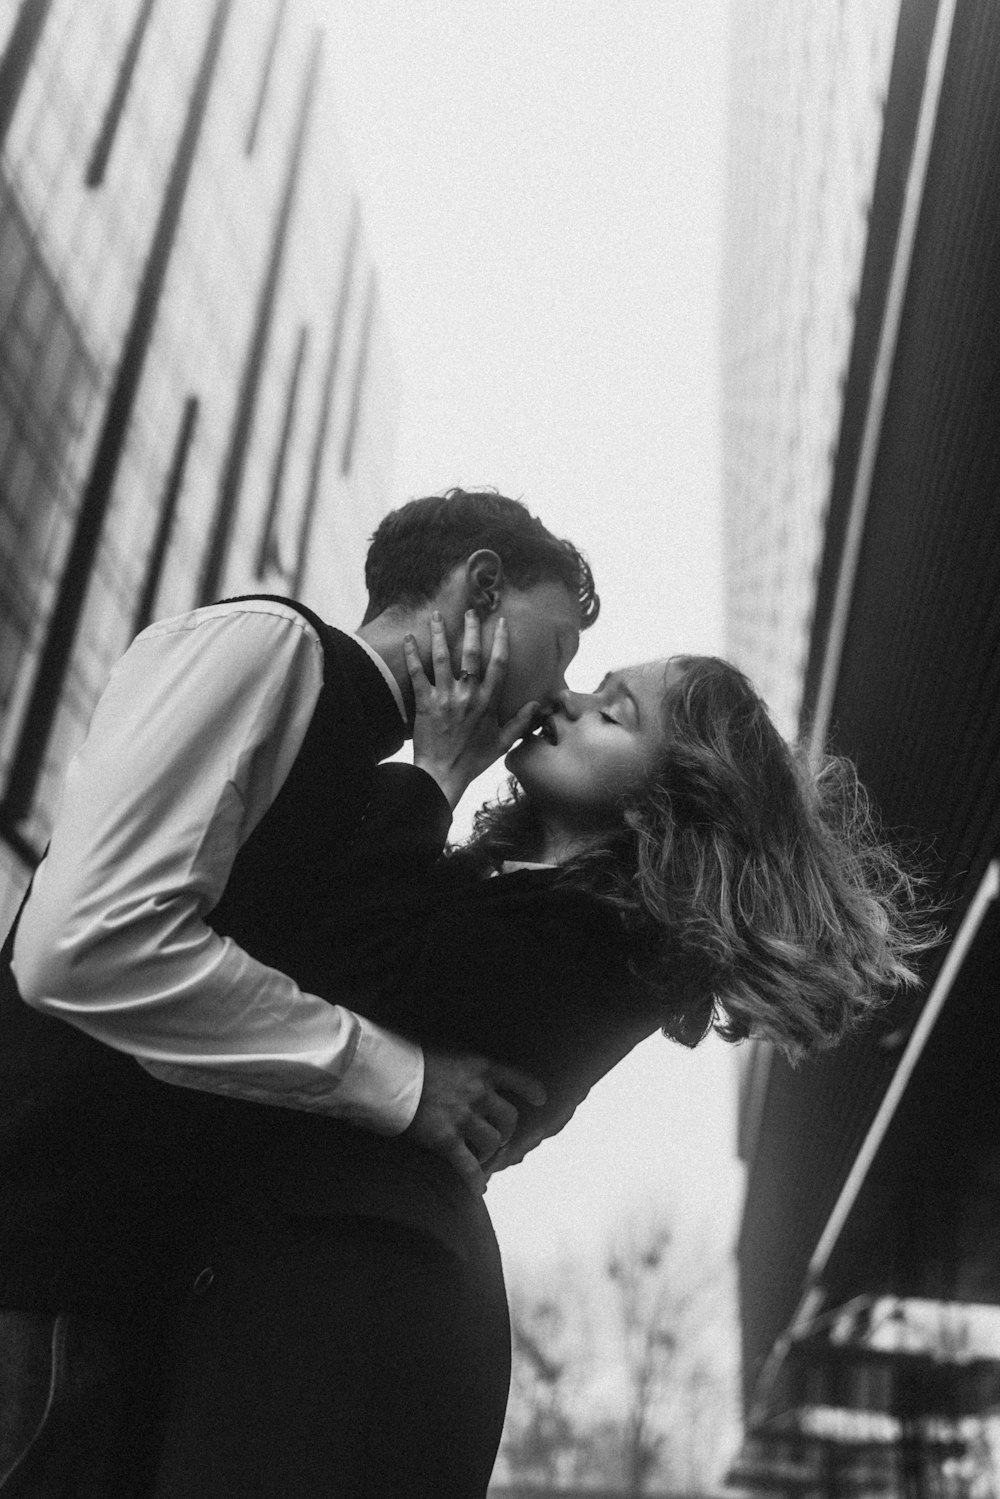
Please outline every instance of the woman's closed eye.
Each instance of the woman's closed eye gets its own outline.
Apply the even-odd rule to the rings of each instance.
[[[600,717],[606,722],[618,725],[620,726],[620,720],[607,710],[602,710]]]

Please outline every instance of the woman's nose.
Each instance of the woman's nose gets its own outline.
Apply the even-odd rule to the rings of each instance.
[[[571,719],[577,718],[585,709],[590,699],[589,695],[574,692],[567,687],[557,695],[557,703],[560,709]]]

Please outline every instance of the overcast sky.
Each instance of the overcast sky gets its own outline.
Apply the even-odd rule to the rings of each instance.
[[[394,501],[456,485],[491,484],[526,501],[554,531],[572,537],[592,562],[604,609],[569,673],[570,685],[591,686],[609,667],[681,651],[722,651],[718,333],[726,72],[727,0],[315,0],[326,27],[346,154],[361,195],[403,402]],[[598,1088],[564,1135],[491,1185],[489,1202],[508,1261],[598,1246],[615,1220],[652,1194],[669,1197],[685,1220],[732,1231],[740,1180],[734,1159],[734,1058],[720,1043],[691,1054],[654,1037]]]

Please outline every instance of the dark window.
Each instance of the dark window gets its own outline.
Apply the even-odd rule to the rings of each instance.
[[[376,279],[373,271],[369,279],[355,369],[351,405],[341,458],[341,472],[345,477],[350,471],[359,420],[367,367],[370,343],[376,305]]]
[[[151,620],[183,485],[188,456],[199,413],[199,402],[197,396],[189,396],[186,400],[178,430],[171,462],[160,503],[157,528],[147,565],[144,587],[137,603],[133,619],[133,634],[138,634]]]
[[[271,77],[287,3],[287,0],[277,0],[270,34],[264,58],[258,90],[245,144],[245,155],[251,156],[254,150],[269,90]]]
[[[21,284],[30,254],[27,227],[19,213],[6,210],[4,199],[0,198],[0,280],[0,326],[4,323],[20,292]]]
[[[198,594],[200,604],[209,603],[216,597],[224,569],[230,535],[235,518],[265,360],[308,129],[322,51],[322,33],[316,32],[307,62],[296,121],[286,163],[284,185],[277,210],[266,270],[257,299],[257,307],[246,357]]]
[[[25,519],[30,515],[39,471],[37,456],[28,447],[19,443],[4,473],[4,505],[17,532],[23,530]]]
[[[121,119],[155,0],[141,0],[127,45],[121,59],[114,89],[106,111],[100,132],[85,175],[85,184],[93,189],[102,183]]]
[[[43,385],[46,389],[61,390],[64,380],[70,367],[76,345],[76,341],[68,325],[64,319],[56,317],[53,321],[42,349],[42,360],[40,376]]]
[[[3,146],[12,119],[51,5],[51,0],[22,0],[21,8],[7,47],[0,65],[0,151]]]
[[[324,374],[316,430],[314,436],[308,480],[300,521],[295,570],[291,585],[292,594],[297,594],[301,589],[305,569],[314,514],[318,496],[340,359],[359,231],[360,213],[357,198],[353,202],[332,324],[330,342]]]
[[[283,420],[272,468],[268,506],[261,532],[256,561],[256,577],[261,578],[271,569],[284,571],[278,549],[277,534],[288,449],[295,422],[298,392],[308,340],[308,327],[301,325],[297,339],[288,383]]]
[[[36,267],[36,273],[22,281],[22,293],[19,308],[19,321],[26,340],[33,352],[37,350],[47,334],[54,307],[54,289],[51,279],[39,263]]]

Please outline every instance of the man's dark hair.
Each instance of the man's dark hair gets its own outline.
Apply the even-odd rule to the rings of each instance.
[[[385,516],[372,536],[364,570],[369,599],[364,624],[396,604],[411,607],[432,598],[449,571],[479,549],[490,549],[500,556],[507,584],[519,590],[544,581],[562,582],[579,602],[581,631],[597,619],[600,603],[589,564],[570,541],[557,538],[522,503],[491,490],[467,491],[454,487],[442,495],[414,499]]]

